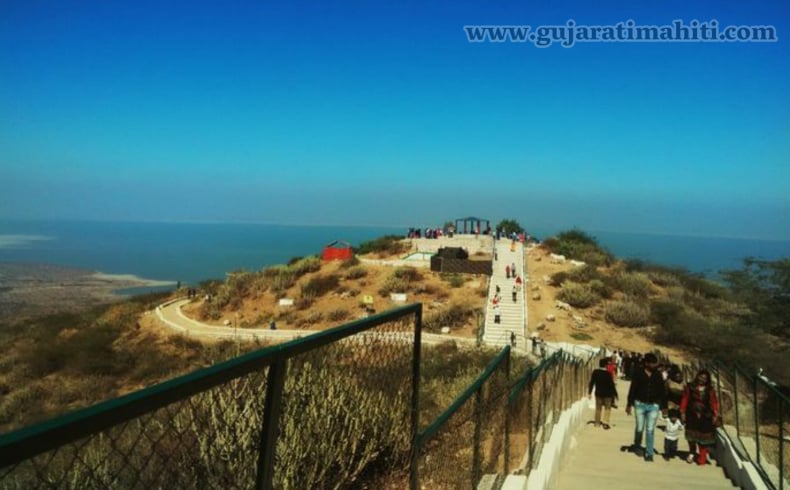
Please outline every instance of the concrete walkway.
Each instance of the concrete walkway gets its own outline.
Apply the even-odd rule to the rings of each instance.
[[[493,272],[491,277],[486,307],[486,314],[483,340],[486,345],[503,346],[511,343],[511,332],[515,334],[516,347],[525,352],[531,347],[527,345],[526,330],[526,314],[525,293],[527,281],[525,266],[524,245],[518,241],[515,245],[515,250],[511,252],[511,239],[502,239],[496,241],[497,259],[493,263]],[[514,264],[516,268],[516,274],[522,277],[522,286],[516,295],[516,301],[513,301],[512,294],[515,278],[506,278],[506,267]],[[500,288],[500,323],[494,323],[494,315],[493,300],[497,284]]]
[[[187,299],[176,299],[157,306],[154,311],[157,319],[163,324],[175,331],[191,337],[197,337],[207,339],[228,339],[242,341],[271,341],[276,343],[288,341],[308,336],[321,330],[296,329],[280,329],[274,330],[263,328],[237,328],[212,325],[201,322],[188,317],[184,314],[181,308],[191,301]],[[471,347],[476,346],[476,339],[472,338],[422,332],[422,344],[433,345],[451,341]]]
[[[625,410],[629,383],[620,379],[617,386],[620,399],[617,409],[612,410],[610,431],[587,423],[575,435],[576,443],[563,457],[557,488],[561,490],[575,490],[589,488],[600,488],[610,490],[643,488],[659,490],[664,489],[734,489],[721,468],[717,467],[715,461],[704,467],[686,463],[684,459],[664,460],[662,456],[664,433],[662,429],[663,422],[660,418],[655,434],[657,452],[653,463],[645,462],[640,456],[621,450],[632,443],[634,431],[634,417],[626,415]],[[678,444],[682,457],[687,454],[687,444],[682,434]],[[585,420],[594,421],[594,410],[588,406],[585,412]]]

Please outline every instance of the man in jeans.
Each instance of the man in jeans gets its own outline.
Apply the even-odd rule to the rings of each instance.
[[[657,369],[658,359],[653,353],[647,353],[643,359],[643,365],[635,368],[628,395],[626,412],[629,416],[635,407],[636,423],[633,447],[634,452],[639,454],[641,450],[642,435],[646,430],[646,447],[644,455],[645,461],[652,462],[654,455],[654,433],[660,409],[666,417],[667,403],[667,397],[666,386],[661,374]]]

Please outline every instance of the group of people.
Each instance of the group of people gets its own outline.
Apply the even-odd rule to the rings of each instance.
[[[625,413],[635,415],[635,427],[633,443],[630,447],[631,451],[643,457],[646,462],[653,462],[655,453],[655,430],[660,413],[666,421],[663,456],[667,461],[677,456],[680,433],[684,432],[689,448],[687,463],[707,464],[710,448],[716,444],[716,429],[721,423],[720,409],[709,371],[701,368],[691,382],[685,382],[682,371],[677,365],[659,367],[658,359],[654,353],[648,353],[643,356],[624,356],[619,352],[610,358],[601,360],[598,368],[593,373],[589,382],[588,393],[591,397],[594,389],[596,402],[595,425],[609,430],[611,408],[615,408],[618,397],[616,385],[618,362],[622,363],[624,377],[631,380]],[[626,359],[631,359],[632,365],[626,366]],[[645,450],[641,449],[644,434]]]
[[[444,235],[444,231],[440,228],[426,228],[423,230],[419,228],[408,228],[407,238],[423,238],[434,239],[442,237]]]

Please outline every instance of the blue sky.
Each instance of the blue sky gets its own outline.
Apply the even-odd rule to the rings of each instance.
[[[524,224],[574,226],[597,230],[790,238],[790,74],[787,42],[790,7],[785,0],[686,2],[601,1],[349,2],[152,2],[146,1],[56,2],[4,0],[0,5],[0,218],[198,221],[243,221],[348,224],[427,225],[470,214],[517,218]],[[578,24],[613,24],[633,18],[639,25],[717,19],[720,25],[774,25],[780,42],[715,44],[671,43],[597,43],[540,49],[529,44],[468,43],[462,26],[474,24],[563,24],[570,18]]]

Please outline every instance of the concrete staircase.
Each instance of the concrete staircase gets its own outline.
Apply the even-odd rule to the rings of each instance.
[[[526,336],[526,312],[525,295],[527,279],[525,268],[525,257],[523,243],[516,242],[514,248],[511,252],[512,241],[508,239],[496,240],[496,259],[493,263],[493,272],[489,285],[483,341],[486,345],[503,346],[511,343],[511,333],[515,334],[516,348],[525,351],[529,348]],[[512,298],[512,290],[516,279],[506,277],[506,266],[515,264],[516,274],[521,276],[523,282],[514,302]],[[493,303],[497,284],[500,288],[500,324],[494,322],[495,313]]]

